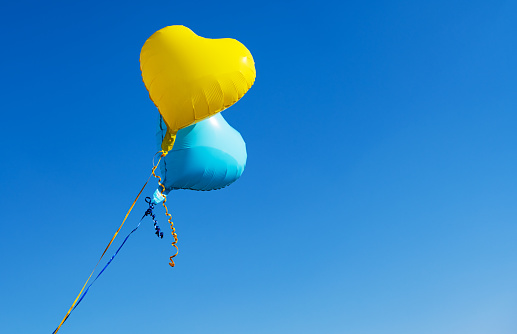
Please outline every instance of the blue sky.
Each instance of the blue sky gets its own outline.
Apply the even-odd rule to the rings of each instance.
[[[92,1],[16,1],[0,5],[2,53],[0,189],[2,274],[0,280],[0,321],[5,332],[49,333],[59,324],[148,175],[155,149],[154,134],[158,114],[141,80],[138,59],[141,46],[153,32],[168,25],[184,24],[202,37],[239,39],[252,53],[256,62],[257,82],[244,98],[222,114],[247,142],[248,162],[242,178],[226,189],[207,193],[176,191],[169,199],[179,238],[180,253],[173,270],[167,264],[172,251],[169,240],[156,239],[150,219],[132,237],[59,333],[292,333],[415,334],[477,333],[514,334],[517,330],[517,261],[517,204],[517,130],[517,46],[515,1],[382,1],[286,2]],[[113,246],[117,246],[136,224],[147,206],[140,200]],[[157,210],[159,223],[166,227],[164,212]],[[143,194],[151,195],[155,182]]]

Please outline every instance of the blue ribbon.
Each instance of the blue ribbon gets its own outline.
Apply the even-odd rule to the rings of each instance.
[[[138,225],[128,234],[122,243],[114,254],[106,264],[104,267],[83,293],[72,311],[75,310],[80,303],[83,299],[89,290],[90,288],[104,271],[109,265],[116,256],[125,243],[128,239],[130,235],[138,229],[141,223],[141,220]]]
[[[132,233],[136,231],[140,226],[142,221],[146,216],[150,215],[153,219],[155,227],[157,226],[155,217],[152,211],[154,205],[149,202],[150,207],[145,213],[138,224],[126,237],[120,246],[103,268],[94,279],[83,293],[78,301],[70,313],[65,320],[66,321],[70,315],[78,306],[84,298],[88,292],[90,288],[110,264],[119,252]],[[58,328],[52,333],[55,334]],[[162,239],[163,237],[163,231],[162,233]],[[145,201],[147,202],[148,197]],[[159,234],[159,227],[158,232]]]

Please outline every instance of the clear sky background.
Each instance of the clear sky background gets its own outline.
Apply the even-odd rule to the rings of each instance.
[[[207,193],[184,191],[172,192],[169,201],[178,232],[180,252],[173,270],[168,264],[171,237],[157,239],[150,220],[146,220],[62,328],[59,333],[208,333],[449,334],[515,334],[517,330],[517,174],[517,2],[513,1],[233,1],[4,1],[0,7],[1,66],[0,97],[0,196],[1,228],[0,322],[4,333],[51,333],[64,316],[149,173],[154,152],[157,112],[142,82],[138,58],[143,43],[157,29],[182,23],[204,38],[234,37],[253,53],[257,70],[257,82],[241,101],[222,114],[241,133],[247,143],[248,163],[242,178],[226,189]],[[108,259],[147,208],[142,197],[108,254]],[[157,217],[164,231],[169,231],[161,208]],[[157,186],[154,181],[143,194],[148,197]]]

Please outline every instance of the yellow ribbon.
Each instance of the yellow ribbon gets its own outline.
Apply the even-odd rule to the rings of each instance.
[[[53,334],[56,334],[65,321],[66,321],[77,302],[83,291],[96,269],[98,265],[109,248],[121,229],[141,194],[150,180],[151,176],[155,175],[154,172],[158,165],[162,157],[166,155],[166,153],[163,153],[155,166],[153,160],[153,168],[151,174],[146,182],[136,197],[127,213],[126,214],[120,226],[114,235],[105,249],[86,282],[77,296],[72,305],[63,319],[59,325],[56,329]],[[162,151],[158,152],[159,153]]]

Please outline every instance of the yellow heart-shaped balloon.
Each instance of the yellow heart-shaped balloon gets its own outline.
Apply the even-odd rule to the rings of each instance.
[[[167,153],[172,147],[177,131],[209,117],[229,107],[239,100],[251,87],[255,81],[256,73],[254,61],[250,52],[245,46],[236,40],[227,38],[221,39],[211,39],[200,37],[187,27],[181,26],[170,26],[157,31],[147,40],[142,48],[140,56],[140,66],[144,83],[151,99],[157,107],[167,126],[167,134],[162,144],[162,150]]]

